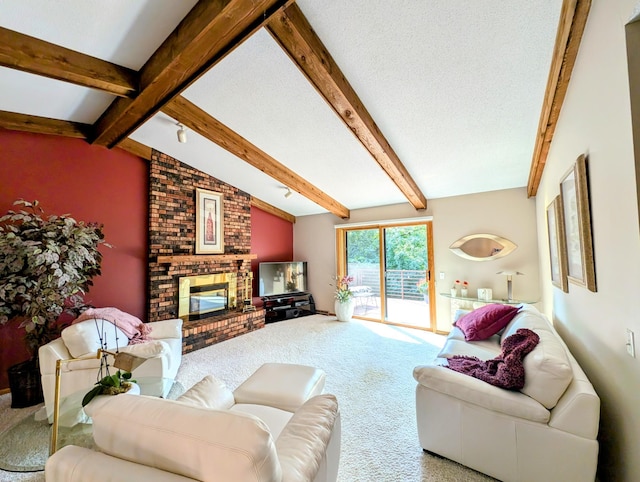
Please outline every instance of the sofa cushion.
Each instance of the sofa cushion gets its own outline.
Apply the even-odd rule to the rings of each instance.
[[[499,304],[488,304],[460,317],[454,324],[464,332],[466,341],[474,341],[486,339],[494,335],[507,326],[517,313],[519,308],[515,306]]]
[[[536,400],[549,409],[554,407],[573,379],[573,372],[570,361],[563,343],[547,318],[534,307],[530,305],[523,305],[520,311],[503,332],[501,337],[502,341],[521,328],[527,328],[535,332],[540,337],[540,341],[534,350],[524,358],[525,377],[525,385],[521,391]]]
[[[566,390],[573,377],[572,369],[564,347],[554,332],[546,330],[532,330],[540,336],[539,344],[524,358],[525,384],[521,391],[539,402],[547,408],[552,409]]]
[[[549,421],[550,413],[539,402],[516,391],[501,389],[483,381],[452,370],[446,367],[433,365],[415,366],[413,376],[420,385],[429,389],[449,396],[467,403],[482,407],[490,411],[502,413],[511,416],[545,424]],[[455,432],[454,424],[450,428]]]
[[[515,333],[519,328],[527,328],[537,332],[539,330],[544,330],[549,331],[553,330],[546,317],[533,307],[529,305],[523,305],[520,310],[507,326],[501,334],[501,343],[508,337]]]
[[[153,467],[197,480],[227,480],[232,481],[255,480],[282,480],[282,471],[277,455],[274,441],[266,425],[254,416],[222,410],[213,410],[148,396],[116,396],[97,408],[93,416],[93,434],[96,447],[104,453],[137,463]]]
[[[437,356],[439,358],[451,358],[457,355],[470,356],[474,356],[482,360],[489,360],[494,358],[500,354],[500,346],[498,337],[494,336],[486,340],[471,342],[467,342],[460,339],[452,338],[448,338],[443,347]]]
[[[147,342],[134,344],[120,348],[119,351],[123,353],[127,353],[144,358],[151,358],[153,357],[167,355],[170,349],[165,342],[158,340],[152,340]]]
[[[100,341],[100,336],[104,335],[104,340],[107,344],[107,349],[113,350],[116,346],[121,348],[128,345],[129,341],[128,337],[117,327],[108,321],[100,319],[91,319],[70,325],[62,331],[61,336],[70,354],[75,358],[79,358],[89,354],[96,354],[98,349],[102,348]]]
[[[183,394],[176,400],[179,402],[202,407],[221,410],[228,409],[233,406],[235,402],[233,394],[222,381],[210,375],[206,376]]]

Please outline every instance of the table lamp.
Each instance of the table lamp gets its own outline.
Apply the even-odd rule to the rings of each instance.
[[[507,277],[507,301],[513,301],[512,294],[512,276],[517,275],[524,275],[524,273],[518,271],[514,271],[504,270],[505,271],[500,271],[495,274],[499,274],[506,275]]]

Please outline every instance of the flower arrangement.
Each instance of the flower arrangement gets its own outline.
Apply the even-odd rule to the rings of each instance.
[[[417,286],[416,284],[419,293],[423,294],[427,294],[428,292],[428,283],[426,278],[422,278],[422,279],[418,281]]]
[[[463,297],[467,297],[468,295],[468,283],[466,280],[462,282],[461,292],[461,296]]]
[[[348,275],[346,275],[341,278],[336,277],[337,284],[336,285],[335,298],[338,302],[343,303],[347,302],[353,296],[353,292],[349,288],[349,284],[353,282],[354,278]]]

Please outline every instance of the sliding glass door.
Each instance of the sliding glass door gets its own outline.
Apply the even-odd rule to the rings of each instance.
[[[354,316],[372,320],[427,329],[435,329],[435,312],[432,308],[432,283],[430,279],[431,241],[431,221],[417,224],[374,226],[351,228],[339,228],[337,232],[339,272],[346,273],[354,278],[351,288],[354,293],[355,305]]]

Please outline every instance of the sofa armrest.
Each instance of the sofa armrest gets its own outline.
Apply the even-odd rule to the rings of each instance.
[[[537,401],[517,391],[512,391],[500,388],[470,376],[451,370],[446,367],[438,365],[417,366],[413,373],[414,377],[419,384],[427,388],[492,411],[503,413],[507,415],[541,423],[548,423],[551,413]]]
[[[64,447],[51,456],[46,462],[45,469],[45,475],[47,482],[85,482],[89,480],[93,482],[112,482],[115,474],[126,474],[126,480],[152,480],[156,482],[193,482],[193,479],[181,476],[173,473],[160,470],[156,468],[139,464],[81,447],[71,445]]]
[[[183,320],[178,318],[179,319],[170,319],[153,322],[149,324],[152,330],[149,336],[153,339],[164,339],[171,338],[182,339],[182,328]]]
[[[313,481],[317,474],[328,447],[338,415],[338,404],[335,396],[328,394],[313,397],[303,404],[294,414],[280,434],[276,442],[276,448],[282,470],[283,482],[289,482]]]
[[[39,362],[41,375],[50,374],[55,374],[56,360],[67,360],[73,358],[69,352],[62,338],[58,338],[40,347],[38,351]]]

